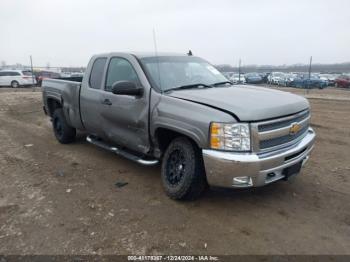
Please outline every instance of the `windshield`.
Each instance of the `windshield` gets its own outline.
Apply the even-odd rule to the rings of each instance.
[[[165,91],[178,87],[190,85],[201,84],[207,85],[209,86],[221,82],[226,82],[227,78],[220,73],[216,68],[201,58],[190,56],[163,56],[159,57],[148,57],[140,59],[146,70],[148,75],[151,79],[152,84]]]

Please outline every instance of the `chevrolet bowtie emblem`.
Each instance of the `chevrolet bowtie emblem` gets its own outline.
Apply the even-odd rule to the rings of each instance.
[[[289,134],[292,135],[294,135],[300,131],[301,127],[298,123],[293,123],[290,128],[289,130]]]

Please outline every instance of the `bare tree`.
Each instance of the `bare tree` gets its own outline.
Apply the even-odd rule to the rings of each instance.
[[[2,60],[4,61],[1,61],[1,67],[5,68],[6,66],[6,61]]]

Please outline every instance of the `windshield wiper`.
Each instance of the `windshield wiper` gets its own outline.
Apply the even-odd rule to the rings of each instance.
[[[211,85],[214,86],[214,87],[226,84],[232,84],[230,85],[234,84],[230,81],[221,81],[223,82],[218,82]]]
[[[189,89],[202,87],[205,88],[213,88],[211,87],[213,86],[200,83],[196,83],[198,84],[192,84],[175,87],[164,91],[166,92],[170,91],[177,90]]]

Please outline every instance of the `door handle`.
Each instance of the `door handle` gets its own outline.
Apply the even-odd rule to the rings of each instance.
[[[102,102],[102,104],[108,105],[112,105],[112,102],[108,99],[104,99]]]

